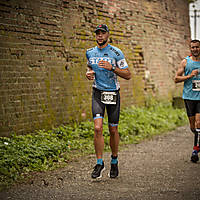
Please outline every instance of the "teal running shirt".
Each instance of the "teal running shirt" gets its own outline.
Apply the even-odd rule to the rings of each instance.
[[[198,75],[184,81],[183,95],[183,99],[194,100],[200,100],[200,72]],[[200,70],[200,61],[193,61],[188,55],[185,59],[187,60],[187,65],[186,63],[185,71],[184,75],[186,76],[190,74],[193,70],[198,69]]]
[[[118,81],[117,79],[117,75],[112,71],[102,68],[98,66],[99,61],[102,60],[108,61],[111,65],[118,67],[122,69],[128,68],[128,66],[123,54],[121,50],[109,44],[105,47],[106,48],[101,49],[96,46],[96,47],[89,49],[86,51],[87,63],[90,68],[95,72],[95,78],[92,86],[100,90],[107,91],[114,91],[119,90],[120,86]]]

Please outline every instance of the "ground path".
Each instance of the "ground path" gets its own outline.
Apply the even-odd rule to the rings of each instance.
[[[106,153],[104,156],[106,170],[104,172],[102,179],[98,181],[90,179],[90,176],[93,166],[96,161],[94,155],[88,156],[82,159],[81,162],[72,162],[67,167],[51,172],[41,174],[27,184],[20,185],[7,191],[0,192],[0,199],[3,200],[87,200],[158,200],[200,200],[200,163],[195,164],[190,162],[191,153],[193,142],[193,138],[192,134],[187,126],[183,127],[180,127],[175,130],[149,140],[148,140],[136,145],[129,145],[125,150],[121,150],[119,154],[120,161],[119,165],[120,175],[117,179],[110,179],[107,175],[109,170],[110,154]]]

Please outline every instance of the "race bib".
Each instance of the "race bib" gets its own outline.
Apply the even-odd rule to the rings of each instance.
[[[192,83],[192,90],[195,91],[200,91],[200,80],[193,80]]]
[[[109,92],[105,91],[101,93],[101,102],[105,104],[116,104],[117,97],[116,99],[117,96],[117,93],[115,92]]]

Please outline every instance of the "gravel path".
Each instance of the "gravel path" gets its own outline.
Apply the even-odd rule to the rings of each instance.
[[[119,156],[119,164],[120,176],[116,179],[110,179],[107,175],[109,170],[110,154],[105,152],[104,157],[106,169],[101,180],[93,180],[89,177],[96,160],[94,155],[89,156],[82,158],[81,162],[72,162],[67,167],[54,171],[46,173],[41,173],[27,184],[19,185],[7,191],[0,192],[0,199],[3,200],[84,200],[103,200],[107,199],[118,200],[200,200],[200,162],[196,164],[192,163],[190,159],[193,143],[193,136],[188,127],[187,126],[176,129],[176,130],[143,142],[136,145],[128,145],[126,149],[120,151]]]

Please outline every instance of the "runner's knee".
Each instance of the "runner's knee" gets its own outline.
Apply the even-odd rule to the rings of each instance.
[[[110,126],[109,129],[110,135],[114,135],[118,133],[117,131],[117,127],[115,125],[114,127]]]
[[[95,125],[94,128],[95,133],[98,134],[102,134],[102,126],[98,125]]]
[[[200,128],[200,121],[198,121],[200,120],[196,121],[196,125],[198,128],[199,130]]]

